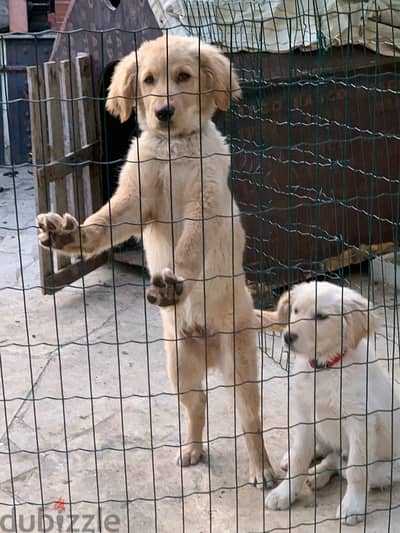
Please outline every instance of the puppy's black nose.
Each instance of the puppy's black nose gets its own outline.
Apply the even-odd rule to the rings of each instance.
[[[165,122],[171,119],[175,111],[175,107],[171,105],[167,105],[155,111],[156,116],[160,121]]]
[[[292,333],[286,332],[284,335],[284,339],[285,343],[289,346],[295,342],[298,338],[298,335],[294,333]]]

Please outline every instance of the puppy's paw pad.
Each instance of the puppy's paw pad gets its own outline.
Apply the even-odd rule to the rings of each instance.
[[[78,233],[79,223],[73,216],[67,213],[61,216],[58,213],[49,213],[37,215],[37,224],[39,228],[39,232],[38,239],[40,244],[45,247],[52,247],[56,249],[61,249],[66,245],[75,241]]]
[[[194,465],[198,463],[203,459],[204,455],[204,451],[201,445],[188,445],[183,447],[181,451],[177,457],[177,464],[183,467]]]
[[[147,293],[147,299],[149,303],[164,307],[176,304],[179,302],[183,292],[183,287],[184,279],[175,275],[171,269],[165,267],[161,272],[154,275],[151,279],[151,283]]]
[[[272,510],[284,510],[288,509],[290,505],[289,492],[284,488],[283,490],[281,487],[282,484],[275,489],[270,492],[267,496],[265,501],[266,507]]]

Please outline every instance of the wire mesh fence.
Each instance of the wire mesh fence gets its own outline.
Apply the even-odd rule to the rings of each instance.
[[[172,11],[150,2],[155,17],[136,29],[94,26],[90,9],[108,10],[108,6],[85,8],[78,2],[55,39],[51,59],[43,61],[40,42],[54,33],[29,34],[33,59],[27,70],[25,96],[13,94],[12,35],[0,35],[2,59],[0,140],[3,162],[0,193],[1,301],[0,348],[1,418],[0,463],[0,531],[216,531],[341,531],[353,523],[356,531],[398,531],[399,516],[399,320],[398,307],[399,139],[398,6],[368,2],[303,6],[296,3],[211,2],[179,3]],[[20,161],[17,142],[29,107],[32,160]],[[38,218],[37,214],[71,212],[69,218]],[[142,42],[160,36],[158,44]],[[253,312],[252,301],[264,314]],[[221,46],[224,57],[210,43]]]

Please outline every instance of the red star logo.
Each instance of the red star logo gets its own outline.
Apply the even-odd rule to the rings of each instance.
[[[59,510],[65,512],[65,510],[66,510],[64,501],[62,497],[59,497],[56,501],[54,505],[54,509],[57,510]]]

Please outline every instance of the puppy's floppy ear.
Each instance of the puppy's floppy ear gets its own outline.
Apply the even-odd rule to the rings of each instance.
[[[290,301],[289,291],[282,294],[279,300],[276,311],[268,311],[257,309],[255,309],[255,313],[257,320],[257,327],[265,329],[269,329],[273,331],[283,331],[289,322],[290,318],[290,310],[289,299]]]
[[[366,299],[354,291],[348,290],[349,295],[347,295],[343,304],[344,319],[347,326],[346,339],[348,344],[351,349],[355,349],[363,338],[372,335],[380,326],[380,320],[376,313],[367,307],[372,307]]]
[[[106,109],[113,115],[119,118],[122,123],[128,120],[132,112],[133,103],[132,100],[136,95],[137,69],[136,51],[135,51],[121,59],[115,68],[109,88],[106,104]]]
[[[278,302],[277,309],[277,314],[279,323],[283,325],[282,329],[287,326],[290,321],[291,305],[291,300],[293,296],[290,290],[283,292]]]
[[[229,107],[232,100],[238,100],[241,96],[241,92],[238,77],[230,62],[217,47],[202,43],[200,50],[200,57],[201,67],[206,77],[206,90],[210,91],[216,106],[219,110],[226,111]]]

